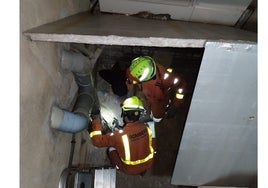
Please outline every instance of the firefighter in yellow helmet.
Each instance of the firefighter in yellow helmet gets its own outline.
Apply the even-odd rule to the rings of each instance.
[[[185,84],[180,79],[174,72],[171,68],[165,68],[164,66],[155,63],[154,59],[149,56],[141,56],[132,60],[132,61],[129,67],[126,71],[127,79],[126,84],[129,91],[133,91],[137,86],[142,92],[145,96],[148,107],[149,105],[149,110],[151,110],[151,117],[154,122],[160,122],[164,116],[172,114],[173,116],[175,111],[183,101],[185,91]]]
[[[144,112],[144,108],[142,103],[140,99],[136,96],[132,96],[132,97],[125,99],[121,106],[122,108],[122,117],[124,121],[124,126],[120,129],[107,134],[102,134],[101,122],[99,118],[99,114],[92,114],[92,124],[91,131],[89,131],[90,136],[94,145],[98,147],[108,147],[108,156],[112,164],[125,173],[134,175],[143,173],[148,169],[152,167],[154,158],[155,149],[155,136],[150,127],[143,123],[139,122],[140,115]]]

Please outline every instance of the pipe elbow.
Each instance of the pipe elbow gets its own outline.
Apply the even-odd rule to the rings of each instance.
[[[60,131],[70,133],[75,133],[80,132],[86,128],[89,122],[89,119],[83,115],[79,113],[75,113],[64,110],[61,109],[55,106],[52,107],[52,112],[50,122],[51,127]]]
[[[74,51],[68,50],[63,50],[61,56],[61,67],[65,70],[73,72],[86,72],[93,69],[93,65],[90,63],[88,58],[80,53]]]

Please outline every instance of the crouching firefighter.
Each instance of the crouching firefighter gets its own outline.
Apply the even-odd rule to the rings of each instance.
[[[91,114],[92,124],[91,131],[89,131],[94,146],[101,147],[108,147],[107,152],[112,165],[116,166],[120,170],[125,173],[134,175],[143,174],[147,170],[152,167],[154,158],[155,150],[155,134],[150,127],[146,124],[138,121],[141,115],[144,111],[144,107],[140,99],[136,96],[131,96],[133,97],[128,98],[121,103],[122,112],[121,116],[122,116],[124,124],[119,130],[114,130],[112,133],[102,134],[101,130],[102,128],[99,113],[95,114]]]

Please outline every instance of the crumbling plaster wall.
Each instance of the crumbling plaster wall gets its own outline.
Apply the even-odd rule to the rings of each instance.
[[[54,102],[64,108],[69,108],[74,100],[77,88],[74,80],[72,74],[62,71],[59,65],[59,44],[47,42],[37,42],[28,40],[22,33],[31,28],[44,24],[55,21],[64,17],[88,10],[90,6],[90,0],[48,0],[44,1],[40,0],[21,0],[20,3],[20,188],[40,188],[57,187],[60,174],[65,167],[67,167],[68,163],[70,148],[71,134],[57,132],[49,127],[49,118],[51,106]],[[74,161],[80,160],[75,157]]]

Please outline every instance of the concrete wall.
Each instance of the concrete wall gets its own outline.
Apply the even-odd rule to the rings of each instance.
[[[70,149],[71,134],[60,133],[50,129],[49,122],[50,108],[53,103],[59,104],[62,108],[70,108],[75,96],[77,87],[73,78],[72,74],[63,72],[60,68],[59,63],[59,45],[55,43],[30,41],[24,36],[22,32],[31,28],[47,23],[52,22],[67,16],[88,10],[90,1],[86,0],[57,0],[59,1],[49,0],[45,1],[39,0],[21,0],[20,3],[20,188],[37,188],[57,187],[61,171],[68,165],[68,161]],[[74,161],[79,160],[75,157]]]

